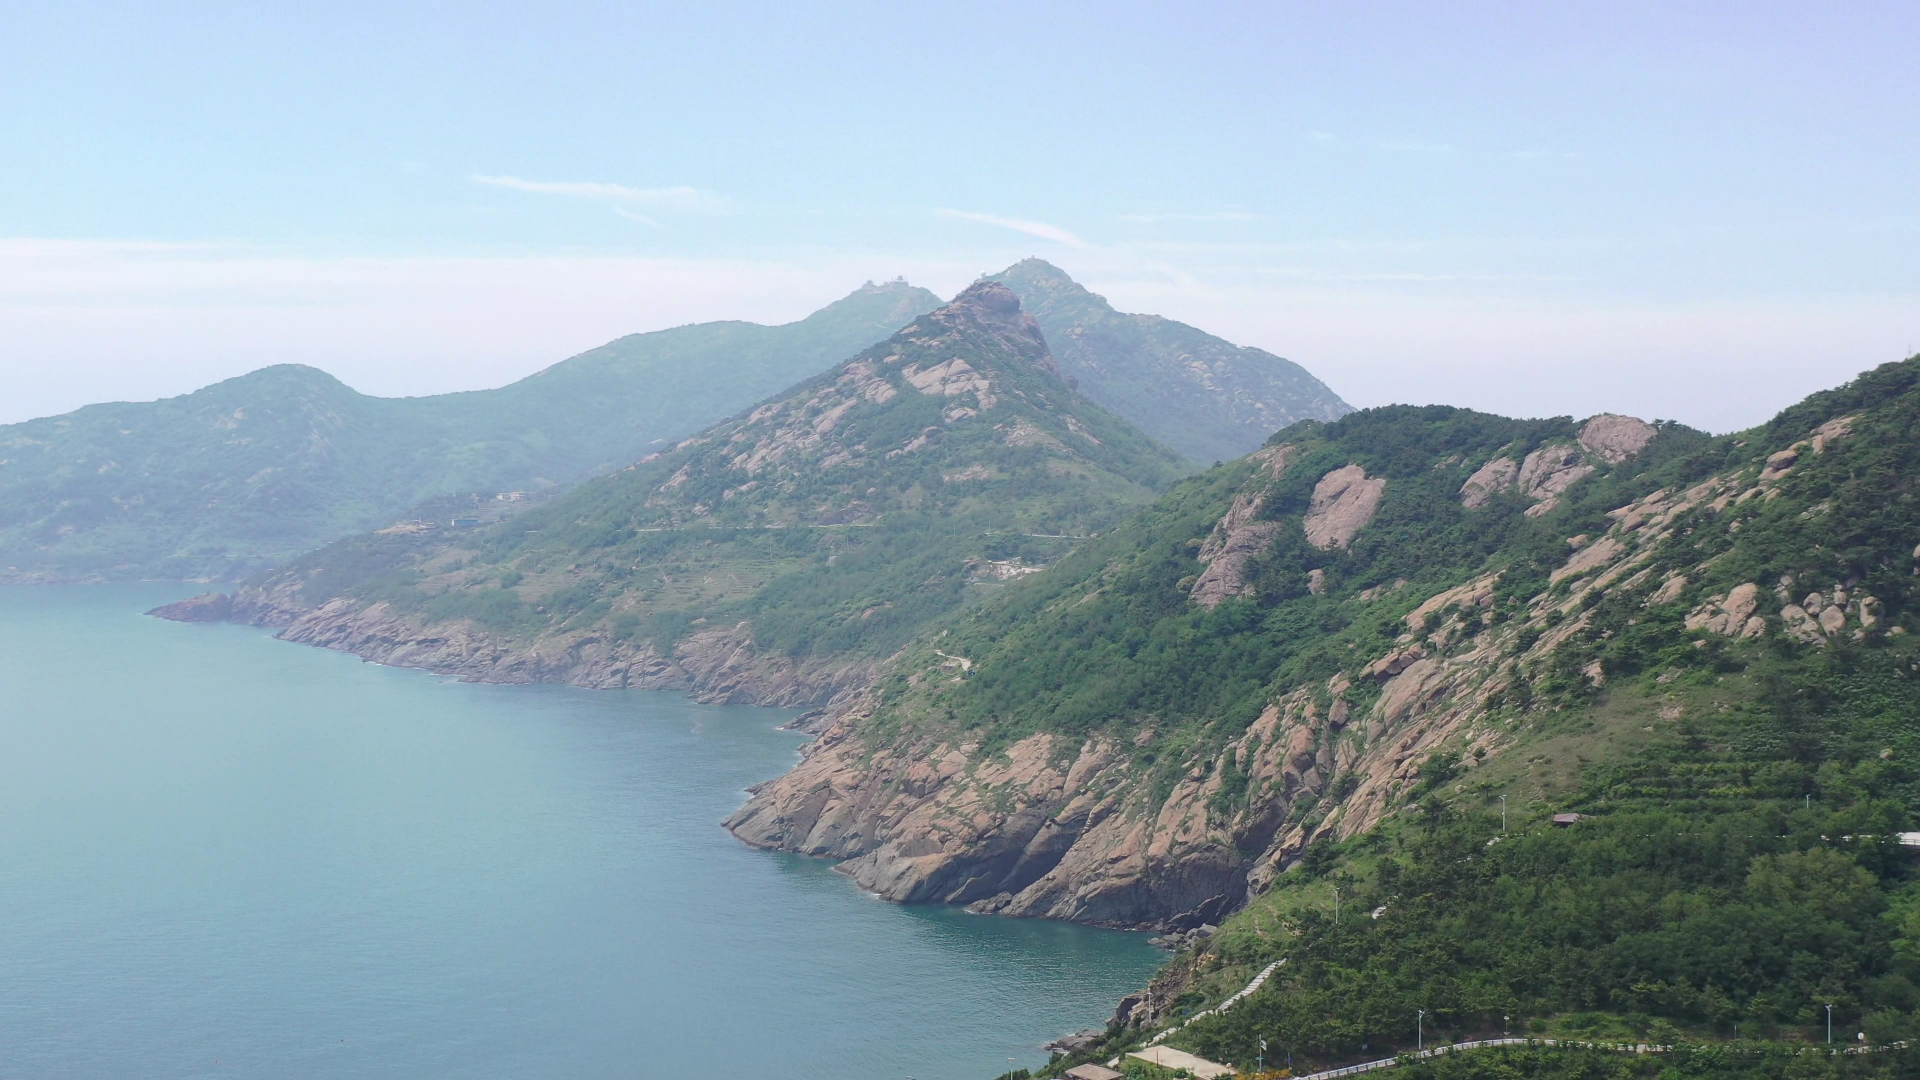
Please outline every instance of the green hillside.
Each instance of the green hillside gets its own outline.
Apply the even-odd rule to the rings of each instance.
[[[1334,420],[1352,408],[1301,366],[1256,348],[1237,346],[1188,325],[1158,316],[1118,312],[1051,264],[1029,258],[992,277],[1012,289],[1038,321],[1065,376],[1082,393],[1115,414],[1129,418],[1156,439],[1201,463],[1237,458],[1259,447],[1271,433],[1303,419]]]
[[[1187,469],[1179,457],[1067,388],[1037,328],[1008,289],[984,282],[882,343],[679,445],[498,526],[457,534],[386,531],[332,545],[243,591],[241,606],[260,621],[294,624],[291,637],[338,643],[340,636],[299,621],[335,597],[405,625],[380,631],[381,649],[401,640],[444,637],[435,627],[460,622],[512,655],[585,656],[596,683],[679,661],[694,667],[665,674],[669,686],[701,683],[703,657],[675,654],[700,627],[750,626],[725,644],[727,654],[763,654],[788,667],[882,658],[931,621],[1023,574],[1145,503]],[[408,653],[411,662],[444,667],[440,654]],[[475,677],[527,677],[491,664]],[[841,688],[830,675],[817,692]]]
[[[360,395],[319,370],[293,365],[273,366],[181,397],[152,402],[93,405],[69,414],[0,427],[0,575],[9,580],[229,577],[380,524],[436,495],[548,488],[622,466],[884,337],[940,302],[930,292],[895,283],[864,288],[798,322],[776,327],[725,321],[624,337],[501,389],[420,398],[384,399]]]
[[[1284,961],[1258,993],[1169,1037],[1172,1046],[1248,1066],[1262,1037],[1314,1068],[1410,1049],[1420,1011],[1432,1042],[1517,1032],[1578,1039],[1751,1045],[1730,1057],[1673,1057],[1643,1075],[1893,1075],[1901,1054],[1824,1065],[1789,1051],[1823,1035],[1825,1016],[1879,1046],[1920,1032],[1920,888],[1913,855],[1895,840],[1920,814],[1920,661],[1907,630],[1920,604],[1920,357],[1811,398],[1762,427],[1725,438],[1613,416],[1523,422],[1445,407],[1376,409],[1284,430],[1257,454],[1179,483],[1156,503],[895,658],[862,708],[845,710],[793,773],[761,788],[730,824],[749,842],[846,859],[846,871],[884,897],[966,903],[979,910],[1186,929],[1234,912],[1214,936],[1193,939],[1099,1045],[1062,1063],[1105,1057],[1225,1000],[1271,963]],[[1538,1053],[1519,1075],[1613,1075],[1569,1049]]]
[[[1920,1062],[1907,1050],[1833,1059],[1823,1053],[1828,1004],[1842,1041],[1884,1047],[1920,1035],[1920,881],[1899,836],[1920,816],[1920,664],[1907,629],[1920,602],[1920,357],[1811,398],[1757,430],[1717,439],[1666,427],[1641,451],[1575,482],[1554,510],[1530,519],[1518,490],[1468,509],[1458,492],[1489,457],[1574,433],[1564,423],[1524,426],[1449,410],[1384,410],[1276,437],[1299,452],[1266,504],[1281,526],[1273,548],[1249,569],[1247,591],[1204,613],[1175,599],[1196,568],[1182,541],[1223,502],[1208,483],[1246,491],[1245,464],[1188,482],[1152,511],[973,622],[975,678],[944,690],[945,706],[983,730],[1173,720],[1184,734],[1180,764],[1221,761],[1220,813],[1284,796],[1236,773],[1231,747],[1262,709],[1303,689],[1373,722],[1320,726],[1319,738],[1419,747],[1381,775],[1358,750],[1287,800],[1294,838],[1272,883],[1214,936],[1179,954],[1100,1054],[1195,1016],[1170,1042],[1216,1060],[1252,1063],[1262,1037],[1306,1070],[1410,1049],[1420,1012],[1428,1045],[1503,1033],[1676,1046],[1663,1057],[1547,1048],[1486,1052],[1400,1070],[1412,1076],[1911,1076]],[[1344,550],[1316,552],[1289,521],[1325,469],[1352,460],[1389,479],[1377,514]],[[1385,723],[1379,706],[1400,676],[1368,678],[1382,645],[1480,669],[1439,684],[1431,703]],[[1274,961],[1285,961],[1261,990],[1220,1015],[1200,1016]],[[1368,787],[1379,791],[1378,812],[1355,814]],[[1101,599],[1078,604],[1098,566]],[[1067,654],[1085,657],[1078,672],[1055,674]],[[1490,589],[1438,592],[1495,575]],[[1172,672],[1205,673],[1169,690]],[[1372,588],[1407,599],[1361,601]],[[1320,596],[1304,579],[1323,569]]]

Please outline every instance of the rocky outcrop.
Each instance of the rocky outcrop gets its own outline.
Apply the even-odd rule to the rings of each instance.
[[[1492,459],[1478,469],[1463,485],[1460,492],[1462,505],[1469,509],[1477,509],[1486,505],[1494,496],[1515,486],[1520,470],[1520,464],[1511,457],[1501,456]]]
[[[1499,455],[1483,464],[1463,485],[1460,492],[1461,502],[1468,510],[1483,507],[1502,491],[1517,490],[1537,504],[1528,511],[1532,517],[1547,513],[1558,505],[1558,495],[1599,469],[1595,462],[1611,465],[1624,461],[1643,450],[1657,434],[1659,429],[1636,418],[1613,414],[1600,414],[1586,421],[1572,443],[1556,442],[1537,448],[1518,463],[1509,455]]]
[[[1214,921],[1243,901],[1248,863],[1235,846],[1265,837],[1224,831],[1210,823],[1207,801],[1220,789],[1220,776],[1189,773],[1157,807],[1132,800],[1138,767],[1121,746],[1098,740],[1064,748],[1053,735],[1034,735],[998,753],[935,739],[892,748],[871,745],[843,718],[808,748],[805,760],[792,772],[761,788],[726,824],[748,844],[846,860],[839,868],[884,899],[965,904],[975,912],[1055,918],[1119,927],[1186,927]]]
[[[1611,464],[1618,464],[1642,450],[1657,435],[1657,429],[1652,425],[1633,417],[1614,414],[1600,414],[1588,420],[1577,436],[1577,441],[1589,453]]]
[[[1228,598],[1249,593],[1248,572],[1254,559],[1266,550],[1281,527],[1278,522],[1262,520],[1260,515],[1265,503],[1264,489],[1241,492],[1203,543],[1197,559],[1206,566],[1189,590],[1190,599],[1204,607],[1213,608]],[[1294,447],[1266,448],[1251,456],[1265,466],[1262,471],[1267,478],[1278,478],[1294,456]]]
[[[1308,542],[1323,550],[1346,547],[1361,528],[1371,521],[1378,507],[1386,485],[1386,478],[1368,478],[1360,465],[1351,464],[1329,472],[1316,484],[1304,522]]]
[[[1541,501],[1554,497],[1596,470],[1594,466],[1586,462],[1579,448],[1570,444],[1549,444],[1530,453],[1523,462],[1516,478],[1516,485],[1523,495],[1532,500]]]
[[[177,621],[205,621],[204,614],[224,606],[231,621],[279,629],[279,639],[347,652],[384,665],[417,668],[475,683],[562,683],[594,689],[682,690],[700,702],[806,708],[823,707],[870,684],[882,662],[866,658],[804,663],[756,649],[747,623],[696,629],[664,656],[651,643],[616,640],[597,629],[547,635],[526,643],[511,643],[467,621],[428,623],[397,613],[387,603],[364,604],[348,598],[334,598],[314,606],[303,599],[298,581],[282,579],[265,588],[242,588],[229,598],[216,594],[153,610],[152,614]]]
[[[1853,638],[1860,639],[1879,626],[1884,611],[1881,601],[1869,595],[1851,595],[1845,585],[1835,585],[1829,592],[1810,592],[1798,604],[1788,603],[1781,608],[1780,616],[1784,631],[1791,638],[1809,644],[1823,645],[1831,638],[1847,632],[1851,626]],[[1788,587],[1783,581],[1782,592]]]
[[[1702,630],[1724,636],[1756,637],[1765,632],[1765,621],[1754,614],[1759,604],[1760,592],[1758,586],[1748,583],[1737,586],[1725,595],[1708,598],[1687,615],[1684,625],[1689,630]]]
[[[232,609],[231,597],[223,593],[210,592],[158,607],[146,613],[150,615],[176,622],[225,622],[230,617]]]

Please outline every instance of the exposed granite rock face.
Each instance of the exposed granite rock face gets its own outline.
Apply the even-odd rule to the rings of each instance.
[[[1725,636],[1755,637],[1764,632],[1765,624],[1763,619],[1756,620],[1755,613],[1759,603],[1760,591],[1757,585],[1747,583],[1734,587],[1727,595],[1710,597],[1688,614],[1684,624],[1688,630],[1703,630]]]
[[[1537,501],[1543,501],[1557,495],[1596,470],[1594,466],[1586,463],[1578,447],[1570,444],[1552,444],[1536,450],[1527,455],[1516,478],[1516,485],[1527,498]]]
[[[1548,513],[1558,505],[1558,496],[1578,481],[1598,470],[1595,461],[1615,465],[1642,451],[1658,432],[1655,427],[1635,418],[1613,414],[1600,414],[1585,422],[1573,443],[1552,443],[1532,451],[1521,463],[1504,454],[1485,462],[1465,483],[1460,492],[1462,504],[1471,510],[1485,506],[1496,494],[1516,488],[1538,505],[1529,510],[1530,517]]]
[[[1381,500],[1387,482],[1385,478],[1368,478],[1360,465],[1350,465],[1328,472],[1315,487],[1303,526],[1309,543],[1323,550],[1346,547],[1361,528],[1371,521]]]
[[[1227,598],[1245,593],[1249,588],[1246,575],[1252,561],[1266,550],[1281,527],[1278,522],[1260,520],[1259,515],[1266,501],[1263,491],[1241,492],[1204,543],[1197,558],[1207,566],[1191,587],[1189,595],[1193,601],[1207,608],[1216,607]],[[1266,466],[1262,472],[1269,478],[1278,478],[1295,455],[1292,446],[1264,449],[1251,456]]]
[[[793,772],[755,790],[754,798],[725,823],[748,844],[846,860],[839,868],[885,899],[965,904],[975,912],[1056,918],[1117,927],[1181,927],[1214,921],[1243,900],[1248,862],[1235,852],[1235,834],[1210,826],[1206,802],[1219,789],[1219,776],[1188,775],[1162,804],[1145,813],[1126,806],[1122,795],[1136,766],[1120,746],[1098,740],[1068,748],[1047,734],[1031,736],[997,755],[982,755],[976,746],[939,741],[896,747],[870,746],[856,732],[859,709],[852,709],[807,748],[805,760]],[[1279,819],[1263,822],[1269,835]]]
[[[549,635],[528,644],[510,645],[466,622],[423,624],[382,604],[365,605],[347,598],[335,598],[315,606],[304,601],[297,581],[281,580],[268,589],[240,588],[226,604],[231,621],[279,629],[280,639],[333,649],[391,666],[413,667],[474,682],[503,683],[556,682],[596,689],[684,690],[699,702],[806,708],[828,706],[838,697],[869,685],[881,663],[875,660],[801,663],[756,649],[747,623],[698,630],[676,645],[671,656],[662,656],[650,645],[614,641],[592,630]],[[151,613],[179,621],[199,608],[176,614],[174,604]]]
[[[1511,457],[1501,456],[1492,459],[1475,472],[1463,485],[1460,493],[1463,506],[1469,509],[1475,509],[1485,506],[1496,494],[1510,489],[1515,485],[1520,469],[1520,464]]]
[[[1614,414],[1600,414],[1588,420],[1577,436],[1577,442],[1590,453],[1609,463],[1616,464],[1625,460],[1642,450],[1657,434],[1657,429],[1652,425],[1633,417]]]

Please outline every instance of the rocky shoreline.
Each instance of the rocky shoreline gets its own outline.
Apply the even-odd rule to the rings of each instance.
[[[267,587],[240,587],[231,594],[209,593],[152,609],[151,616],[182,622],[230,622],[276,629],[278,639],[350,653],[370,662],[418,669],[480,683],[560,683],[591,689],[681,690],[700,703],[757,705],[818,710],[865,688],[874,678],[880,663],[856,660],[832,664],[800,664],[756,649],[746,623],[696,631],[663,657],[650,643],[637,646],[592,632],[550,635],[526,644],[510,644],[467,623],[423,625],[381,603],[364,605],[344,597],[311,606],[299,598],[299,582],[283,581]]]

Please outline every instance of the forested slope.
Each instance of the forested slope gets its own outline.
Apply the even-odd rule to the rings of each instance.
[[[842,690],[863,689],[879,663],[934,621],[1022,576],[1146,502],[1188,469],[1184,460],[1066,387],[1034,322],[1005,287],[984,281],[880,344],[681,444],[504,524],[455,534],[392,529],[332,545],[239,592],[233,609],[241,618],[285,627],[284,637],[479,679],[569,681],[592,686],[674,686],[722,700],[818,705]]]

